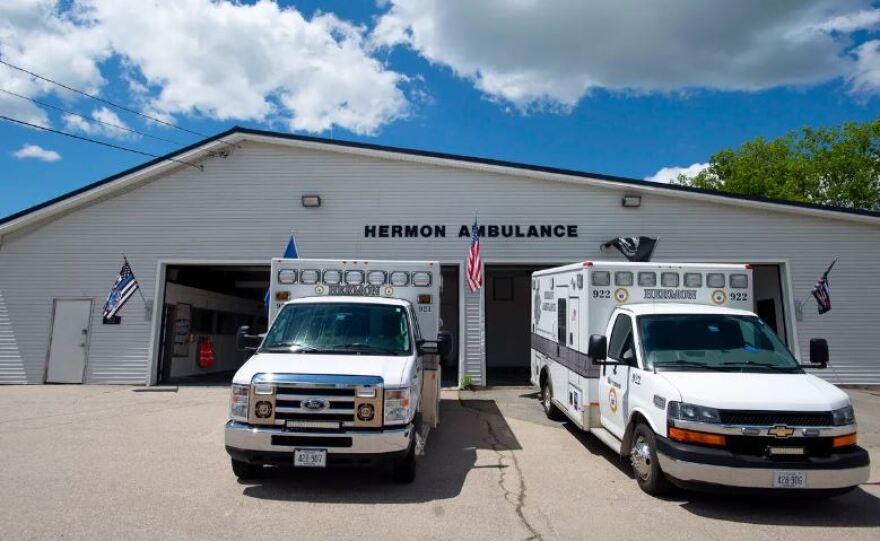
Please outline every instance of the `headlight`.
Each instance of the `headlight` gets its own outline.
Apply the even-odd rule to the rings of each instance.
[[[232,384],[232,390],[230,408],[230,418],[238,421],[247,422],[248,418],[248,407],[249,385]]]
[[[404,389],[386,389],[384,396],[384,424],[404,424],[409,421],[411,409],[411,392],[409,388]]]
[[[854,408],[850,405],[843,408],[838,409],[831,412],[833,425],[837,426],[850,425],[855,423]]]
[[[668,405],[668,415],[670,419],[676,419],[699,422],[710,423],[720,423],[720,414],[717,409],[700,406],[692,404],[674,401],[670,401]]]

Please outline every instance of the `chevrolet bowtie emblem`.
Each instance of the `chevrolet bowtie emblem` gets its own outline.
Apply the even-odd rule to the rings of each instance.
[[[793,428],[786,426],[779,425],[772,428],[768,429],[768,435],[773,436],[777,438],[787,438],[793,435],[796,432]]]

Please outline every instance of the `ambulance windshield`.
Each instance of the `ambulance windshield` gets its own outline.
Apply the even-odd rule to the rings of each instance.
[[[407,313],[402,306],[361,303],[313,303],[289,304],[284,307],[275,320],[260,350],[268,352],[354,354],[363,355],[405,355],[411,353],[411,343]]]
[[[643,356],[646,368],[685,370],[698,370],[751,371],[758,372],[767,371],[793,373],[802,371],[799,364],[779,338],[758,317],[714,314],[667,314],[663,315],[644,315],[637,318]]]

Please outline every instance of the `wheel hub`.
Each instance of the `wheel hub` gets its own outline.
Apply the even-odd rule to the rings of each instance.
[[[631,449],[630,458],[635,474],[643,481],[649,478],[651,471],[651,449],[643,436],[638,436]]]

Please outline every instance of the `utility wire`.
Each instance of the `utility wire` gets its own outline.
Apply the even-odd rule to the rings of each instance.
[[[140,112],[130,108],[116,104],[110,101],[95,95],[77,89],[43,76],[37,74],[24,68],[14,65],[0,58],[0,63],[6,66],[24,73],[36,78],[78,94],[106,104],[118,109],[146,118],[150,120],[185,132],[203,137],[209,137],[209,135],[187,129]]]
[[[109,143],[77,135],[27,122],[9,117],[4,115],[0,115],[0,120],[4,120],[33,128],[49,132],[111,148],[141,155],[174,162],[196,168],[202,170],[203,166],[169,157],[157,155],[150,153]]]
[[[120,105],[103,98],[69,86],[16,65],[10,63],[0,58],[0,63],[10,68],[29,75],[33,77],[65,89],[72,92],[92,99],[118,109],[141,117],[178,130],[205,138],[211,137],[210,135],[182,127],[170,122],[164,121],[160,119],[125,106]],[[217,140],[231,146],[235,146],[222,139]]]
[[[99,120],[95,118],[91,118],[75,112],[69,111],[57,106],[26,96],[7,90],[0,88],[0,92],[33,102],[38,105],[56,110],[66,114],[82,118],[89,122],[97,123],[120,130],[161,141],[181,146],[184,146],[188,143],[163,138],[149,134],[123,126]]]

